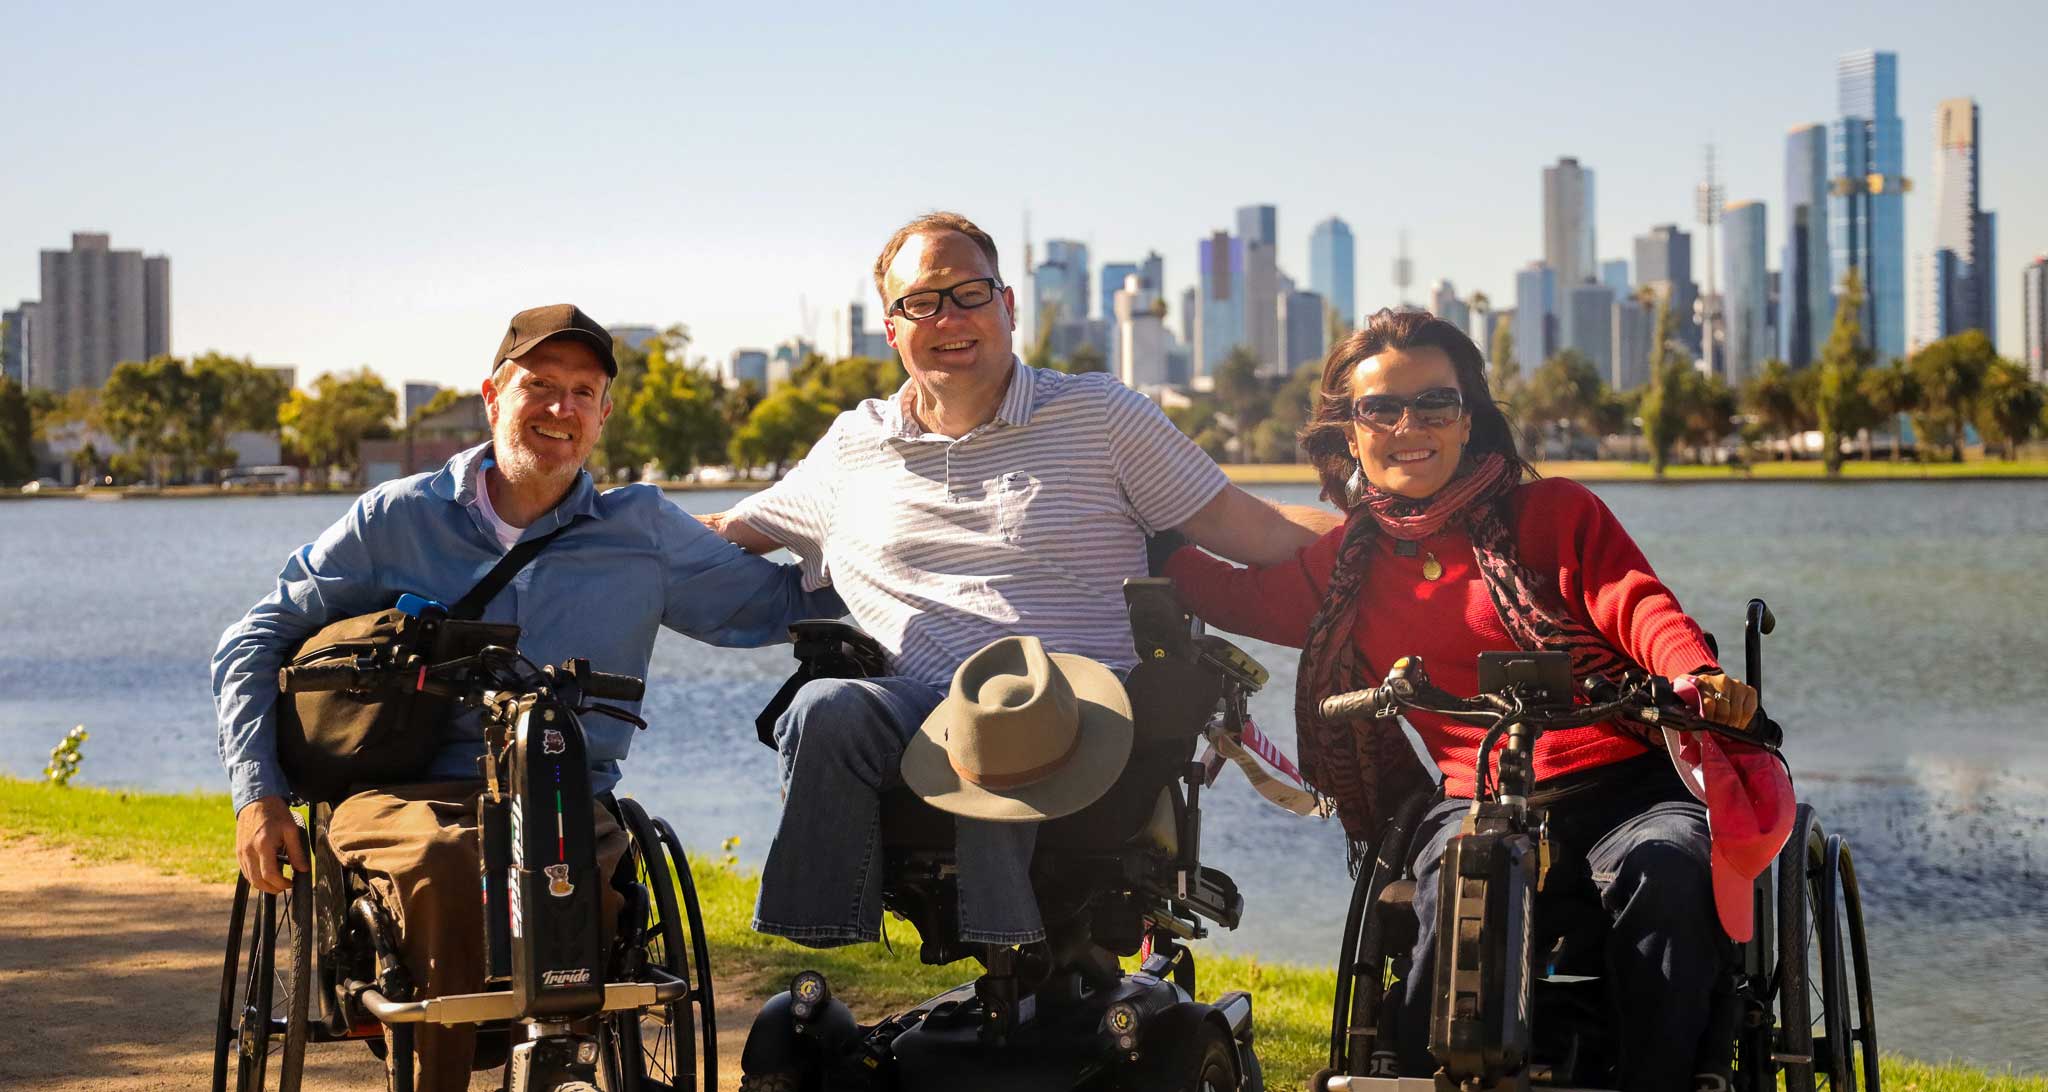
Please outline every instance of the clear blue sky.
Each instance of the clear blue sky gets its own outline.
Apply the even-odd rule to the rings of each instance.
[[[1908,261],[1931,240],[1933,105],[1943,97],[1974,95],[1983,110],[1985,207],[1998,212],[2001,347],[2018,351],[2020,265],[2048,248],[2048,92],[2038,4],[1458,4],[1193,4],[1140,13],[1118,5],[953,3],[345,6],[38,4],[9,13],[0,125],[0,303],[38,295],[37,252],[86,229],[173,259],[174,352],[216,349],[313,372],[369,364],[387,378],[475,384],[513,310],[570,299],[604,322],[687,323],[708,357],[802,333],[805,299],[821,342],[854,292],[869,300],[872,256],[896,223],[927,208],[957,208],[997,234],[1007,277],[1019,278],[1024,210],[1036,236],[1085,239],[1095,262],[1163,253],[1171,304],[1192,280],[1196,240],[1249,202],[1278,205],[1283,269],[1306,281],[1308,228],[1334,212],[1358,234],[1360,307],[1389,304],[1395,233],[1407,229],[1418,277],[1511,298],[1513,269],[1540,254],[1540,168],[1569,153],[1597,171],[1600,256],[1631,256],[1631,237],[1657,222],[1689,222],[1703,144],[1717,143],[1729,197],[1768,202],[1773,265],[1783,230],[1783,134],[1833,114],[1835,57],[1861,47],[1897,50],[1909,176]]]

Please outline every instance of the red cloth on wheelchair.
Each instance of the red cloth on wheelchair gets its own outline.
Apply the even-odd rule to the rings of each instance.
[[[1707,807],[1710,833],[1712,886],[1718,916],[1729,937],[1738,943],[1750,940],[1754,932],[1754,886],[1757,877],[1767,871],[1791,833],[1797,800],[1786,767],[1777,754],[1705,732],[1666,733],[1667,746],[1684,783]]]

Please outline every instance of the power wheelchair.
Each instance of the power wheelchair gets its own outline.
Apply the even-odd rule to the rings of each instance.
[[[1390,714],[1408,706],[1429,709],[1494,727],[1479,753],[1506,735],[1492,792],[1482,780],[1476,806],[1443,858],[1429,1042],[1435,1073],[1401,1072],[1396,985],[1407,979],[1416,932],[1410,841],[1433,795],[1421,792],[1403,803],[1382,832],[1353,889],[1339,954],[1328,1067],[1313,1078],[1312,1092],[1409,1092],[1610,1086],[1614,1054],[1596,949],[1572,948],[1570,936],[1540,952],[1526,916],[1544,854],[1541,811],[1527,806],[1530,750],[1540,732],[1621,713],[1679,731],[1729,731],[1698,718],[1666,680],[1638,679],[1622,693],[1589,694],[1575,707],[1568,660],[1562,654],[1524,653],[1481,665],[1481,696],[1458,699],[1430,685],[1420,660],[1400,661],[1381,686],[1325,698],[1321,709],[1329,717]],[[1826,835],[1810,806],[1801,803],[1785,846],[1753,887],[1754,930],[1717,998],[1724,1041],[1705,1045],[1724,1054],[1703,1061],[1730,1066],[1739,1092],[1837,1090],[1878,1092],[1880,1082],[1868,953],[1852,856],[1841,835]],[[1762,690],[1761,640],[1776,624],[1763,600],[1751,600],[1744,620],[1747,679]],[[1783,734],[1760,708],[1749,732],[1731,735],[1775,749]]]
[[[630,798],[599,797],[631,839],[615,875],[599,878],[581,715],[611,715],[646,727],[636,716],[602,701],[639,699],[642,680],[592,671],[585,660],[538,668],[507,647],[484,646],[472,655],[401,673],[391,665],[348,661],[281,670],[280,691],[344,690],[367,696],[398,686],[417,687],[481,710],[487,736],[479,825],[485,917],[486,992],[421,999],[395,951],[393,924],[361,875],[341,867],[325,835],[333,807],[324,803],[308,806],[300,829],[314,868],[294,875],[287,894],[251,896],[247,878],[238,879],[230,916],[216,1024],[212,1090],[299,1089],[306,1044],[359,1039],[386,1062],[392,1092],[413,1089],[413,1030],[420,1022],[478,1025],[477,1069],[504,1067],[504,1088],[521,1091],[716,1089],[715,1011],[708,948],[688,861],[671,827]],[[601,881],[622,895],[621,914],[610,930],[601,929]],[[599,936],[608,931],[614,941],[601,952]]]
[[[958,942],[953,818],[899,788],[882,798],[883,905],[916,926],[929,965],[977,957],[986,970],[975,980],[873,1024],[859,1024],[820,973],[803,971],[758,1013],[742,1056],[742,1089],[756,1091],[1129,1088],[1146,1092],[1262,1090],[1249,994],[1235,990],[1210,1003],[1197,1002],[1193,941],[1207,935],[1207,923],[1236,928],[1244,902],[1229,876],[1200,862],[1201,792],[1216,768],[1194,759],[1195,746],[1216,718],[1224,731],[1242,732],[1248,697],[1267,681],[1266,670],[1220,637],[1205,634],[1162,579],[1137,579],[1124,583],[1140,663],[1127,680],[1137,730],[1132,752],[1120,779],[1088,808],[1040,826],[1031,876],[1049,938],[1044,944],[1015,949]],[[884,656],[871,639],[841,622],[809,622],[793,628],[799,668],[756,724],[771,747],[774,721],[797,688],[813,679],[880,674]],[[1118,959],[1139,956],[1139,970],[1126,973]]]

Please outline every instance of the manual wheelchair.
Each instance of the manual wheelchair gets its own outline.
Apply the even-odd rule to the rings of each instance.
[[[1783,734],[1761,709],[1746,733],[1705,722],[1667,679],[1636,679],[1618,692],[1589,693],[1575,703],[1568,658],[1562,653],[1520,653],[1481,663],[1481,696],[1464,700],[1432,687],[1419,660],[1401,660],[1381,686],[1324,699],[1325,716],[1383,715],[1418,707],[1491,728],[1479,754],[1506,736],[1491,792],[1482,760],[1477,804],[1443,858],[1429,1040],[1434,1073],[1402,1072],[1396,985],[1407,979],[1416,928],[1410,842],[1435,795],[1421,792],[1403,803],[1380,835],[1354,886],[1340,946],[1328,1068],[1315,1075],[1313,1092],[1403,1092],[1609,1086],[1614,1055],[1596,950],[1572,949],[1567,937],[1545,952],[1531,934],[1527,911],[1542,863],[1542,814],[1525,803],[1531,785],[1530,754],[1542,730],[1590,723],[1619,714],[1678,731],[1715,731],[1775,750]],[[1798,804],[1788,842],[1753,887],[1754,930],[1717,997],[1720,1013],[1708,1063],[1729,1066],[1740,1092],[1839,1090],[1878,1092],[1880,1081],[1868,955],[1853,860],[1841,835],[1825,835],[1810,805]],[[1760,638],[1776,625],[1765,603],[1751,600],[1745,623],[1746,678],[1761,692]]]
[[[818,972],[804,971],[755,1018],[742,1058],[742,1089],[758,1092],[822,1092],[845,1089],[908,1090],[1132,1089],[1141,1092],[1257,1092],[1264,1084],[1254,1046],[1251,998],[1237,990],[1206,1004],[1196,1000],[1195,960],[1185,943],[1206,936],[1208,923],[1236,928],[1244,902],[1228,875],[1200,863],[1200,795],[1216,768],[1192,758],[1209,727],[1242,732],[1248,697],[1267,681],[1266,670],[1220,637],[1203,634],[1164,580],[1144,578],[1124,583],[1140,663],[1125,685],[1133,704],[1136,738],[1121,777],[1101,798],[1079,812],[1040,825],[1031,877],[1048,935],[1045,944],[1010,948],[958,943],[953,818],[900,788],[882,797],[883,905],[916,926],[929,965],[977,957],[986,971],[975,980],[873,1024],[859,1024]],[[871,639],[841,622],[810,622],[792,629],[800,668],[756,724],[768,744],[776,717],[796,688],[813,679],[880,674],[884,656]],[[1127,974],[1117,958],[1140,956],[1139,970]]]
[[[484,993],[419,998],[395,951],[393,924],[360,875],[341,867],[325,836],[332,807],[324,802],[307,807],[301,830],[314,867],[294,875],[287,894],[251,897],[247,878],[237,879],[222,972],[212,1078],[213,1092],[299,1089],[306,1044],[359,1039],[386,1062],[392,1092],[412,1090],[414,1029],[419,1023],[474,1024],[479,1030],[474,1069],[505,1068],[504,1087],[521,1091],[716,1089],[717,1048],[708,948],[688,861],[671,827],[630,798],[599,797],[631,840],[614,876],[598,877],[581,715],[600,714],[646,724],[603,700],[639,700],[642,680],[592,671],[585,660],[539,669],[509,648],[486,645],[474,654],[400,674],[387,665],[344,662],[284,668],[280,691],[345,690],[369,696],[402,684],[480,709],[487,735],[480,814],[486,966]],[[622,910],[612,929],[601,931],[601,881],[622,895]],[[604,931],[615,939],[600,951]]]

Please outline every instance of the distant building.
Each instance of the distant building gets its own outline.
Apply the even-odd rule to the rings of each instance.
[[[436,397],[443,388],[438,384],[429,382],[409,381],[402,385],[400,395],[400,410],[399,417],[401,424],[413,422],[416,415]],[[614,331],[614,339],[618,336]]]
[[[1315,224],[1310,237],[1309,288],[1324,297],[1346,327],[1356,326],[1355,291],[1355,254],[1353,233],[1346,222],[1334,216]]]
[[[1538,260],[1516,274],[1516,314],[1514,332],[1515,354],[1524,375],[1531,373],[1554,353],[1559,346],[1557,311],[1558,288],[1555,270],[1546,263]]]
[[[1447,279],[1439,279],[1431,285],[1430,311],[1437,317],[1461,329],[1466,329],[1470,321],[1470,308],[1458,295],[1453,283]]]
[[[1592,363],[1604,379],[1613,374],[1613,314],[1615,294],[1607,285],[1594,282],[1585,282],[1571,289],[1566,298],[1566,311],[1571,331],[1571,340],[1564,346],[1581,354]]]
[[[1285,375],[1280,344],[1280,276],[1277,263],[1277,208],[1271,205],[1251,205],[1236,210],[1238,234],[1243,250],[1243,343],[1252,349],[1260,361],[1260,375]]]
[[[620,343],[637,352],[644,352],[649,344],[661,336],[661,330],[657,327],[649,325],[629,325],[624,324],[611,326],[607,328],[615,343]]]
[[[420,419],[411,429],[394,438],[361,441],[358,453],[365,485],[375,485],[442,466],[457,453],[490,438],[491,427],[481,393],[463,395],[440,412]],[[439,388],[428,384],[406,384],[408,391],[414,386],[426,386],[438,392]],[[272,454],[265,461],[274,463],[278,459]],[[261,453],[249,457],[262,459]]]
[[[170,274],[168,257],[144,257],[140,250],[113,250],[105,233],[73,233],[70,251],[41,251],[41,295],[28,354],[27,385],[60,393],[103,385],[117,363],[143,360],[170,352]]]
[[[1182,347],[1192,351],[1196,341],[1196,316],[1198,308],[1199,290],[1193,286],[1183,290],[1179,315],[1179,337]]]
[[[2024,356],[2034,382],[2048,382],[2048,254],[2037,258],[2023,269],[2022,296]]]
[[[1980,113],[1977,103],[1968,97],[1942,101],[1936,109],[1934,190],[1936,203],[1934,249],[1924,263],[1921,299],[1924,311],[1917,327],[1921,341],[1930,341],[1972,329],[1980,330],[1996,342],[1995,215],[1980,209]]]
[[[1584,167],[1574,157],[1562,157],[1556,165],[1543,169],[1543,207],[1544,261],[1554,270],[1559,291],[1567,291],[1597,276],[1596,252],[1594,171]]]
[[[1090,315],[1089,256],[1086,244],[1078,241],[1055,239],[1045,242],[1045,257],[1032,272],[1033,338],[1043,337],[1048,324],[1083,327]],[[1069,342],[1078,343],[1081,337],[1077,334],[1068,337]]]
[[[1779,276],[1780,318],[1777,327],[1778,354],[1789,366],[1802,367],[1813,362],[1833,320],[1833,288],[1827,221],[1830,186],[1827,168],[1827,129],[1812,123],[1792,129],[1786,139],[1786,184],[1785,241]]]
[[[1700,326],[1695,315],[1699,295],[1697,283],[1692,278],[1691,235],[1670,224],[1656,226],[1634,240],[1636,285],[1649,288],[1670,307],[1678,340],[1684,344],[1696,359],[1700,354]]]
[[[1880,362],[1906,355],[1904,209],[1903,124],[1897,112],[1897,55],[1888,51],[1867,50],[1841,56],[1837,66],[1839,117],[1829,124],[1828,171],[1831,183],[1826,224],[1830,240],[1830,274],[1837,299],[1847,272],[1859,271],[1866,294],[1862,328]]]
[[[1724,296],[1720,310],[1725,322],[1725,354],[1716,357],[1723,363],[1725,382],[1736,388],[1756,373],[1771,355],[1774,342],[1770,324],[1766,205],[1756,201],[1729,202],[1723,210]]]
[[[812,356],[816,354],[816,347],[804,339],[792,338],[779,343],[770,353],[766,370],[766,382],[763,387],[764,391],[790,381],[796,369],[801,366]]]
[[[878,359],[893,359],[896,355],[894,348],[888,344],[886,333],[869,330],[866,324],[866,304],[857,297],[847,305],[845,326],[839,333],[839,344],[835,347],[840,358],[863,357]]]
[[[1609,288],[1619,298],[1628,295],[1632,289],[1630,277],[1630,265],[1627,259],[1611,259],[1600,262],[1599,282]]]
[[[752,381],[758,390],[765,392],[768,387],[769,354],[765,350],[741,348],[733,350],[730,357],[725,378],[728,384],[734,385],[746,381]]]
[[[1653,309],[1631,295],[1614,300],[1612,321],[1613,335],[1611,358],[1611,372],[1604,377],[1611,388],[1617,391],[1630,391],[1645,385],[1649,380],[1649,358],[1653,343],[1655,316]]]
[[[1483,292],[1475,292],[1467,302],[1468,321],[1465,328],[1468,336],[1472,339],[1482,356],[1490,361],[1491,353],[1491,324],[1493,320],[1493,311],[1490,299]]]
[[[1327,350],[1326,300],[1317,292],[1290,289],[1279,301],[1279,323],[1281,334],[1280,358],[1289,374],[1306,365],[1320,362]]]
[[[1224,231],[1217,231],[1198,244],[1198,284],[1194,321],[1191,384],[1205,389],[1234,348],[1245,342],[1243,283],[1244,250],[1240,240]]]
[[[1101,301],[1100,313],[1104,322],[1107,346],[1107,366],[1112,373],[1121,375],[1123,368],[1120,357],[1122,341],[1115,305],[1116,296],[1124,290],[1127,278],[1138,275],[1143,281],[1143,271],[1137,263],[1125,262],[1109,262],[1102,266],[1100,279]]]
[[[1162,319],[1153,306],[1158,298],[1156,291],[1146,285],[1144,276],[1133,266],[1112,298],[1111,310],[1119,336],[1115,358],[1122,363],[1114,372],[1124,384],[1134,389],[1147,389],[1165,386],[1171,382],[1169,359],[1169,339]]]
[[[29,349],[33,339],[30,331],[37,320],[38,304],[34,301],[22,301],[16,309],[5,312],[0,318],[5,325],[5,340],[0,345],[0,373],[26,387]]]

